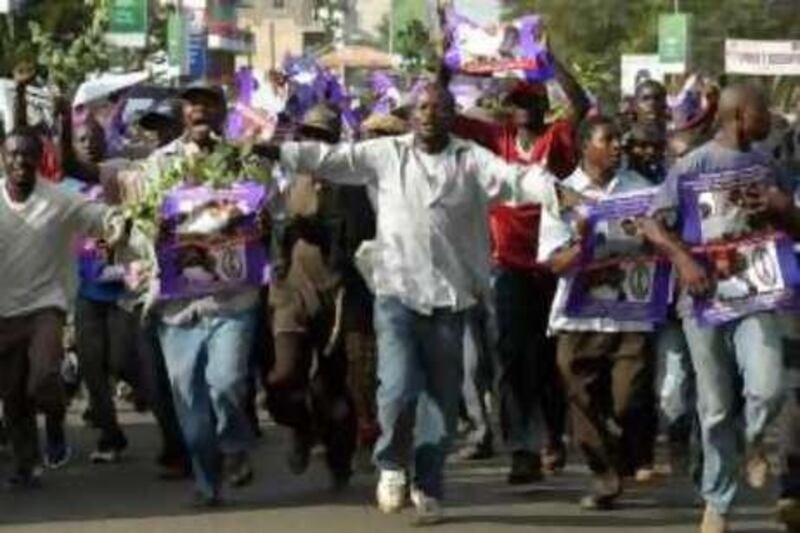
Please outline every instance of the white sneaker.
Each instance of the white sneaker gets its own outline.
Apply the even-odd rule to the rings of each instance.
[[[387,470],[382,470],[380,476],[376,491],[376,497],[379,509],[384,513],[388,514],[400,512],[405,505],[406,501],[407,481],[406,475],[404,471]]]
[[[415,508],[416,514],[414,521],[414,525],[419,526],[424,526],[438,524],[443,520],[443,513],[441,505],[438,499],[429,496],[416,487],[412,487],[410,493],[410,498]]]

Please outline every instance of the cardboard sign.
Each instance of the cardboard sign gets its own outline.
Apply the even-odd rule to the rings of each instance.
[[[571,281],[565,310],[567,317],[580,319],[607,318],[629,322],[659,322],[665,320],[670,296],[670,263],[656,256],[636,227],[636,218],[649,215],[658,189],[649,188],[639,191],[620,195],[582,206],[581,210],[590,225],[590,236],[584,247],[582,264]]]
[[[269,282],[270,272],[267,251],[261,239],[261,231],[258,217],[267,200],[266,187],[250,182],[242,182],[228,189],[216,190],[205,187],[182,187],[175,190],[165,199],[161,212],[164,223],[162,230],[166,234],[156,246],[160,275],[160,295],[162,299],[197,297],[250,286],[260,286]]]

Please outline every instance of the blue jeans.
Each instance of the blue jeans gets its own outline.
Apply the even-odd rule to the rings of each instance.
[[[415,481],[416,486],[430,497],[441,498],[443,493],[443,472],[447,451],[457,428],[459,405],[463,372],[464,313],[437,309],[432,315],[422,315],[405,306],[397,298],[377,297],[375,303],[374,320],[378,346],[378,376],[377,407],[381,434],[374,451],[375,462],[381,470],[406,470],[410,461],[410,452],[413,444]]]
[[[221,483],[221,456],[248,451],[255,443],[253,430],[244,408],[252,340],[257,318],[254,309],[229,315],[200,318],[191,324],[178,326],[160,323],[159,336],[171,385],[176,412],[192,464],[197,490],[207,496],[218,496]]]
[[[673,320],[669,320],[656,332],[656,351],[659,367],[657,386],[660,407],[668,424],[672,424],[684,418],[693,416],[695,400],[694,380],[688,346],[680,322]]]
[[[718,513],[727,514],[737,492],[737,478],[740,455],[740,425],[737,419],[738,407],[741,403],[739,390],[743,390],[745,438],[747,445],[761,445],[769,422],[779,413],[783,397],[782,375],[783,371],[781,328],[774,313],[759,313],[714,328],[701,328],[693,318],[684,319],[684,328],[696,377],[698,401],[698,414],[700,419],[704,460],[701,487],[702,496]]]
[[[486,394],[492,392],[492,369],[493,359],[491,351],[491,327],[488,322],[490,318],[490,310],[483,304],[470,309],[467,313],[464,336],[464,378],[462,388],[462,394],[466,416],[472,427],[467,439],[469,444],[480,447],[491,447],[493,443],[491,423],[485,398]]]

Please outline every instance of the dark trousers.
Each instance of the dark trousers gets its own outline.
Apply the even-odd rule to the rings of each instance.
[[[136,314],[139,323],[137,344],[139,353],[141,387],[158,425],[162,438],[162,453],[165,459],[172,460],[188,460],[184,442],[173,403],[173,396],[164,358],[157,332],[157,321],[151,317],[141,317],[141,310],[137,310]]]
[[[524,451],[538,453],[541,446],[542,424],[545,430],[544,446],[552,449],[562,446],[566,419],[566,402],[556,363],[555,341],[547,336],[547,327],[550,309],[555,289],[555,279],[547,274],[507,268],[496,268],[494,280],[494,293],[497,324],[498,390],[500,402],[501,429],[506,442],[511,451]]]
[[[268,378],[267,407],[276,423],[289,427],[305,438],[314,440],[318,439],[325,445],[327,465],[336,473],[349,474],[356,445],[356,424],[355,409],[346,384],[347,360],[343,345],[328,355],[316,354],[301,335],[282,333],[275,336],[275,362]],[[311,373],[312,365],[316,366],[315,371]]]
[[[270,288],[269,302],[274,338],[274,361],[267,378],[267,407],[275,422],[293,429],[300,437],[308,440],[319,439],[325,446],[328,466],[335,475],[349,475],[356,446],[357,421],[354,403],[347,383],[348,369],[342,320],[345,313],[346,292],[335,273],[331,271],[322,258],[319,247],[300,240],[294,247],[292,262],[286,277],[275,281]]]
[[[786,339],[784,346],[785,365],[787,373],[787,394],[781,424],[780,484],[781,498],[800,498],[800,339]]]
[[[637,388],[637,397],[630,402],[631,407],[623,428],[622,446],[624,451],[622,469],[623,475],[634,475],[639,468],[653,468],[655,459],[655,448],[659,427],[659,422],[655,389],[656,357],[648,357],[645,362],[645,366],[640,378],[645,385]]]
[[[13,450],[17,469],[28,470],[39,462],[39,451],[36,418],[37,408],[52,418],[63,417],[66,407],[64,389],[60,373],[61,363],[63,359],[63,330],[65,318],[63,311],[56,309],[44,309],[27,315],[10,318],[0,318],[0,398],[2,398],[8,436]]]
[[[634,333],[564,332],[558,336],[558,364],[563,376],[569,400],[575,440],[585,455],[588,465],[592,472],[599,475],[620,470],[621,441],[624,431],[639,414],[642,406],[635,403],[643,397],[642,389],[648,386],[647,369],[650,354],[648,334]]]
[[[110,442],[121,432],[118,423],[110,377],[121,379],[132,385],[135,389],[139,389],[139,369],[137,349],[138,327],[136,317],[131,313],[121,308],[114,302],[102,302],[80,297],[76,300],[75,317],[76,347],[80,367],[88,392],[96,426],[101,430],[101,441]]]

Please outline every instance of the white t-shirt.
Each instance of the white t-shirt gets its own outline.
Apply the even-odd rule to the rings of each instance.
[[[0,318],[24,315],[44,308],[53,307],[66,310],[68,305],[68,279],[71,265],[74,261],[73,244],[76,237],[83,234],[102,236],[107,207],[77,194],[67,191],[48,181],[39,179],[31,195],[25,202],[17,203],[11,200],[6,189],[6,179],[0,179],[0,284]]]

